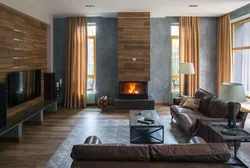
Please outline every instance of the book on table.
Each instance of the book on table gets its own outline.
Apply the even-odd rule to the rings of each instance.
[[[138,119],[137,118],[137,122],[148,124],[153,124],[154,122],[154,120],[152,118],[148,117],[142,117]]]

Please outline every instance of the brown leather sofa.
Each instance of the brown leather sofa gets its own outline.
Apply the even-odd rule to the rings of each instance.
[[[87,138],[84,144],[74,145],[71,154],[73,161],[71,167],[74,168],[141,168],[139,167],[148,168],[179,168],[183,167],[188,168],[231,168],[231,166],[226,164],[230,158],[230,154],[226,145],[222,143],[217,143],[211,144],[207,143],[202,139],[198,137],[195,137],[190,140],[190,144],[162,145],[144,145],[122,144],[102,144],[100,140],[96,136],[92,136]]]
[[[186,134],[191,137],[194,136],[199,136],[203,138],[206,142],[217,142],[221,141],[217,138],[212,136],[212,138],[208,136],[208,124],[214,124],[227,125],[228,121],[228,103],[218,98],[214,95],[200,88],[199,88],[195,94],[194,97],[200,99],[201,101],[198,111],[196,111],[179,106],[180,100],[180,98],[174,98],[173,102],[175,104],[170,107],[171,111],[172,118],[174,118]],[[236,115],[237,117],[236,121],[238,126],[242,128],[244,128],[245,121],[247,116],[247,113],[241,112],[240,109],[240,105],[239,103],[235,103],[235,110],[237,111]]]

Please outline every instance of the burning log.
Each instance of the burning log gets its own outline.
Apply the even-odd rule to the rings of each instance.
[[[98,107],[102,109],[103,109],[107,108],[108,104],[108,100],[107,96],[103,96],[99,98],[98,101]]]

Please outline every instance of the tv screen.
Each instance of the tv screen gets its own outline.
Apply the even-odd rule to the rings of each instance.
[[[29,70],[31,71],[13,72],[9,73],[8,79],[9,93],[8,95],[9,99],[8,103],[9,107],[13,107],[35,98],[41,96],[41,70]]]

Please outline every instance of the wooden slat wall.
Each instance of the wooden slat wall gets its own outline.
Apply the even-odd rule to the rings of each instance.
[[[122,12],[118,14],[118,81],[150,81],[150,12]],[[136,58],[136,61],[133,61],[133,58]]]
[[[8,8],[0,4],[0,82],[7,82],[8,72],[20,71],[33,70],[40,69],[42,73],[41,76],[41,95],[43,96],[37,98],[15,107],[7,109],[7,117],[9,117],[40,101],[44,99],[43,97],[44,93],[44,74],[47,70],[47,27],[48,25],[44,23],[25,15],[21,13]],[[8,95],[8,86],[7,89],[7,97]]]

